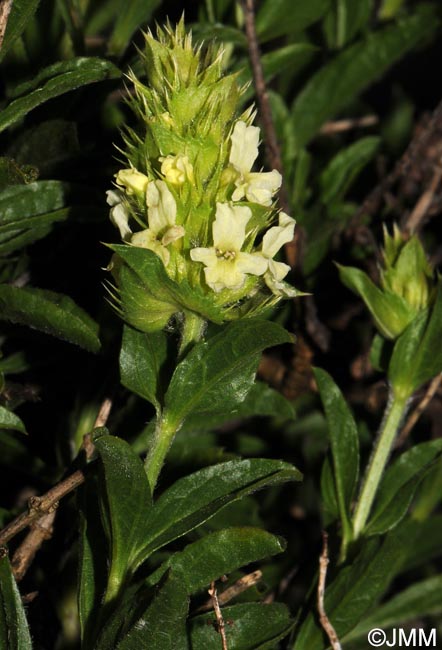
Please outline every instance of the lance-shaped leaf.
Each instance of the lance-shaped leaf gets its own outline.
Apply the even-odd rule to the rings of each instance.
[[[111,36],[108,42],[108,53],[111,55],[121,55],[127,48],[135,31],[140,27],[144,26],[150,18],[157,7],[161,4],[161,0],[131,0],[119,3],[121,6],[117,12],[116,18]]]
[[[289,634],[293,626],[293,621],[290,617],[290,613],[287,607],[281,603],[262,604],[258,603],[245,603],[222,608],[223,618],[230,623],[226,626],[226,636],[228,647],[237,650],[252,650],[279,647],[278,642]],[[216,629],[214,614],[211,612],[194,618],[190,622],[190,631],[192,650],[217,650],[219,646],[219,635]]]
[[[162,367],[167,358],[167,335],[163,331],[148,333],[140,332],[125,325],[123,333],[123,338],[120,356],[120,372],[122,384],[127,388],[153,404],[158,411],[162,402],[163,392],[161,381]]]
[[[30,111],[51,99],[88,84],[119,77],[121,73],[115,65],[108,61],[94,57],[83,57],[52,65],[42,71],[30,82],[23,84],[15,89],[15,94],[20,96],[13,100],[0,114],[0,132],[25,117]]]
[[[149,577],[147,582],[150,586],[156,584],[169,569],[179,574],[186,587],[189,594],[195,593],[219,578],[243,566],[283,552],[287,546],[284,540],[258,528],[248,527],[240,527],[226,529],[209,534],[194,543],[187,545],[183,551],[174,554]]]
[[[356,424],[348,406],[340,391],[328,373],[316,367],[314,372],[324,407],[328,426],[333,463],[337,499],[342,523],[346,534],[349,534],[350,524],[349,525],[350,508],[356,487],[359,473],[359,442]]]
[[[32,18],[39,4],[39,0],[12,0],[10,12],[7,23],[6,30],[4,34],[4,39],[0,49],[0,61],[2,61],[7,52],[26,27],[28,23]]]
[[[442,440],[440,439],[417,445],[408,451],[402,454],[388,470],[384,476],[380,485],[372,516],[367,525],[366,534],[381,534],[394,527],[405,515],[410,505],[418,485],[435,459],[439,457],[442,451]]]
[[[8,558],[3,548],[0,553],[0,647],[4,650],[32,650],[31,639],[20,594],[13,576]]]
[[[188,415],[211,413],[222,410],[232,411],[245,399],[253,384],[261,352],[266,348],[291,341],[290,334],[280,326],[272,322],[255,319],[248,319],[228,325],[222,332],[205,342],[198,343],[177,367],[172,377],[165,399],[168,421],[179,427]]]
[[[150,512],[148,536],[144,547],[139,553],[138,564],[145,560],[152,552],[188,532],[204,522],[226,505],[244,496],[264,487],[301,479],[302,475],[295,467],[282,461],[262,459],[253,459],[249,460],[235,460],[208,467],[177,481],[159,497]]]
[[[292,114],[293,124],[296,132],[297,148],[300,149],[309,142],[326,120],[333,117],[343,108],[354,100],[362,91],[379,78],[396,62],[423,40],[435,33],[438,28],[439,20],[434,5],[424,5],[412,15],[404,17],[392,25],[371,34],[345,50],[311,77],[294,102]]]
[[[107,509],[104,524],[109,528],[111,541],[110,565],[107,594],[108,601],[115,597],[126,578],[130,574],[138,549],[144,545],[150,528],[148,514],[151,504],[151,495],[147,479],[142,462],[125,441],[114,436],[104,435],[97,429],[97,438],[94,442],[103,464],[104,479]]]
[[[16,323],[25,325],[82,347],[92,352],[98,352],[100,348],[100,342],[98,336],[98,326],[93,319],[70,298],[62,294],[40,289],[27,287],[17,287],[9,285],[0,285],[0,319],[6,320]]]
[[[0,429],[10,429],[18,431],[22,433],[26,433],[26,429],[21,419],[14,413],[10,411],[6,408],[0,405]]]

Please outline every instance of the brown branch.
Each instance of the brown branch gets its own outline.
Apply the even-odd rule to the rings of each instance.
[[[406,422],[401,432],[396,441],[395,448],[401,447],[409,435],[416,423],[419,419],[436,393],[442,381],[442,373],[434,378],[430,383],[424,396],[415,409],[411,413]]]
[[[7,26],[9,16],[12,6],[13,0],[0,0],[0,51],[2,46]]]
[[[208,591],[208,592],[211,597],[214,611],[216,616],[217,622],[217,630],[221,636],[222,642],[222,650],[228,650],[226,634],[225,629],[225,623],[222,614],[218,598],[215,582],[213,581]]]
[[[283,179],[279,195],[279,203],[283,211],[290,214],[291,210],[287,189],[285,185],[281,152],[277,136],[265,80],[256,30],[255,17],[255,0],[241,0],[245,23],[245,27],[254,84],[264,135],[264,139],[267,159],[270,166],[280,172]],[[289,243],[285,245],[285,251],[288,262],[293,269],[299,262],[298,250],[302,236],[301,228],[298,224],[294,239]]]
[[[422,224],[434,199],[436,191],[442,179],[442,167],[438,166],[435,170],[429,186],[423,193],[417,202],[414,208],[410,214],[406,219],[403,228],[406,231],[411,234],[417,231]]]
[[[18,548],[14,554],[11,564],[14,576],[17,581],[21,580],[30,566],[36,554],[43,542],[51,538],[53,533],[53,524],[56,514],[55,510],[44,515],[38,520],[33,523],[30,531],[22,543]]]
[[[55,512],[61,499],[69,494],[82,484],[84,483],[86,470],[77,470],[72,474],[51,489],[45,494],[41,496],[33,496],[28,501],[28,511],[21,514],[0,531],[0,546],[5,544],[16,535],[39,519],[48,514]],[[94,429],[105,424],[109,415],[110,409],[112,404],[110,399],[106,398],[101,407],[96,420]],[[83,447],[87,460],[91,458],[94,448],[89,433],[84,438],[83,443]]]
[[[362,117],[351,119],[352,118],[326,122],[321,128],[319,132],[322,135],[330,135],[338,133],[346,132],[353,129],[361,128],[365,128],[376,125],[379,121],[379,118],[375,115],[367,115]]]
[[[262,573],[259,569],[253,572],[244,576],[238,580],[232,585],[219,594],[217,594],[218,602],[219,605],[225,605],[238,595],[250,588],[259,582],[262,577]],[[214,601],[212,595],[211,598],[198,608],[195,612],[204,612],[214,608]]]
[[[317,595],[317,607],[321,626],[327,635],[333,650],[342,650],[342,648],[336,632],[325,611],[324,602],[325,589],[327,569],[329,563],[328,550],[328,536],[326,532],[323,532],[323,547],[319,562],[319,577]]]

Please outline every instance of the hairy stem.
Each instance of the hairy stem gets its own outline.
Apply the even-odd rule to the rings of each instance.
[[[398,431],[405,414],[408,399],[401,396],[400,398],[395,396],[393,391],[391,395],[385,416],[368,466],[366,472],[361,491],[355,509],[353,523],[354,539],[358,538],[362,532],[366,524],[381,480]]]

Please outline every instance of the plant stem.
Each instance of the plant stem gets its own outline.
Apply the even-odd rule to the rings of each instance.
[[[387,409],[375,446],[373,453],[366,471],[365,477],[355,510],[354,514],[353,523],[354,539],[358,538],[362,532],[367,522],[371,509],[374,500],[398,430],[405,414],[408,398],[400,397],[396,397],[392,391]]]
[[[179,350],[179,358],[180,360],[189,349],[191,345],[199,341],[202,337],[206,322],[206,321],[196,314],[192,312],[186,312],[185,314],[181,332],[181,338]]]
[[[151,448],[145,460],[145,467],[152,494],[154,490],[167,454],[176,434],[181,426],[181,424],[168,420],[166,411],[158,420]],[[196,314],[192,312],[186,312],[184,318],[181,334],[181,339],[178,356],[179,362],[187,352],[191,346],[201,340],[206,323],[206,321]]]

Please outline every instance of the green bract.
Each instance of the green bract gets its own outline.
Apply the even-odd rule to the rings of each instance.
[[[402,235],[398,228],[394,226],[393,235],[389,235],[384,228],[384,249],[383,253],[384,261],[383,267],[380,271],[380,287],[376,286],[364,272],[352,267],[339,267],[341,280],[350,289],[361,296],[371,313],[379,331],[386,339],[396,339],[415,318],[421,312],[431,305],[434,300],[436,285],[433,272],[418,237],[414,235],[407,239]]]
[[[253,172],[252,167],[258,155],[259,129],[251,124],[255,114],[251,108],[239,115],[237,111],[242,90],[235,75],[222,76],[222,50],[211,47],[194,47],[182,21],[174,31],[169,27],[159,31],[157,40],[149,33],[145,35],[145,49],[141,55],[148,81],[147,86],[131,73],[135,93],[129,103],[138,119],[138,130],[126,129],[124,135],[127,166],[115,175],[115,188],[107,193],[111,220],[120,232],[123,244],[112,247],[115,254],[111,266],[117,286],[113,296],[123,319],[143,331],[163,329],[173,315],[193,313],[204,319],[219,323],[247,315],[257,316],[284,297],[294,297],[299,293],[284,281],[290,266],[273,259],[282,246],[292,240],[295,221],[283,212],[277,213],[274,197],[281,184],[279,171]]]

